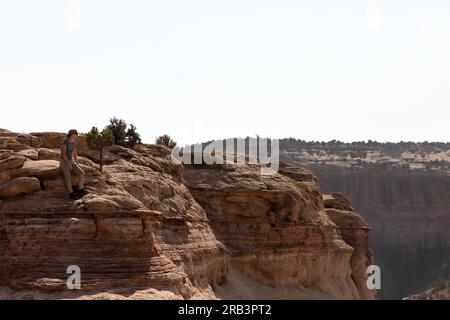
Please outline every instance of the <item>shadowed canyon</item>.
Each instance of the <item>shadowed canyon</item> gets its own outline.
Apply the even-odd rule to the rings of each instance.
[[[322,142],[309,142],[293,139],[280,140],[281,159],[310,169],[318,178],[322,192],[342,192],[348,195],[354,207],[373,229],[370,238],[370,245],[374,251],[377,264],[381,267],[382,277],[382,287],[379,293],[382,299],[400,299],[425,290],[435,281],[450,279],[450,143],[417,143],[411,142],[391,143],[365,142],[343,143],[338,141]]]

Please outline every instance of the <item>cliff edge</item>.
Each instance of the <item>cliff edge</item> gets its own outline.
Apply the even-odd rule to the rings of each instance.
[[[59,145],[65,135],[59,133],[20,134],[0,129],[0,298],[33,299],[57,298],[80,299],[214,299],[218,298],[315,299],[374,299],[375,292],[367,289],[365,269],[374,261],[366,240],[370,229],[353,209],[347,198],[341,194],[322,195],[316,178],[310,171],[282,163],[279,172],[273,175],[260,175],[258,165],[177,165],[171,161],[169,149],[158,145],[142,145],[136,150],[113,146],[106,149],[104,171],[98,172],[98,153],[88,149],[81,136],[78,144],[81,167],[86,172],[88,195],[77,201],[65,199],[64,183],[59,167]],[[81,290],[67,290],[67,267],[77,265],[81,271]]]

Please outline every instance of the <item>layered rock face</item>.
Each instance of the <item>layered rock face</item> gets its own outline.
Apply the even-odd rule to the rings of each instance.
[[[348,197],[342,193],[334,193],[324,195],[325,206],[327,214],[336,225],[339,226],[343,240],[354,248],[350,263],[352,271],[352,278],[358,289],[360,296],[364,299],[369,299],[373,297],[373,292],[367,288],[367,267],[374,264],[373,252],[369,247],[368,241],[370,229],[362,217],[355,212]]]
[[[447,266],[450,264],[450,143],[405,143],[393,144],[339,143],[287,142],[283,146],[282,159],[305,167],[312,171],[318,178],[323,192],[342,192],[348,195],[356,209],[373,229],[370,240],[382,272],[381,298],[398,299],[410,295],[428,288],[434,280],[450,276]]]
[[[258,287],[242,291],[238,283],[234,283],[222,293],[224,297],[231,298],[237,292],[243,298],[261,297],[266,298],[285,298],[312,297],[320,292],[325,293],[329,298],[336,297],[347,299],[371,299],[375,297],[375,292],[367,290],[365,282],[367,275],[365,271],[372,261],[367,245],[367,234],[358,234],[359,229],[345,229],[350,243],[341,234],[341,217],[336,217],[336,225],[329,217],[325,208],[316,178],[309,171],[282,163],[278,174],[266,176],[258,174],[260,168],[247,166],[192,166],[186,169],[185,177],[192,194],[205,210],[217,239],[222,242],[230,249],[232,270],[240,274],[239,281],[244,282],[242,275],[279,290],[266,291]],[[363,251],[367,260],[356,261],[354,257],[361,256]],[[333,213],[338,216],[346,213],[336,209]],[[364,267],[364,275],[359,274]],[[364,284],[359,280],[364,276]],[[309,291],[304,288],[314,288]]]
[[[439,236],[450,244],[450,176],[439,172],[421,171],[409,171],[398,169],[387,170],[372,168],[356,170],[322,165],[309,166],[318,177],[325,192],[339,191],[348,194],[357,210],[361,212],[371,226],[376,226],[376,230],[388,241],[393,241],[400,244],[405,244],[427,239],[432,242]]]
[[[450,263],[450,177],[441,172],[423,171],[408,171],[400,169],[393,169],[389,170],[368,168],[356,170],[328,166],[316,166],[311,167],[320,179],[322,187],[328,192],[332,190],[341,191],[349,195],[355,208],[363,214],[364,218],[374,230],[371,236],[371,243],[382,271],[382,281],[381,298],[398,299],[425,289],[431,285],[433,281],[450,275],[447,267]]]
[[[98,171],[98,153],[87,148],[81,137],[79,144],[80,163],[87,176],[88,195],[76,201],[65,198],[64,182],[59,167],[59,145],[65,135],[57,133],[18,134],[0,129],[0,298],[25,298],[191,299],[200,298],[295,298],[372,299],[376,294],[364,288],[366,275],[362,270],[372,263],[372,257],[367,245],[368,227],[352,209],[331,203],[331,195],[323,201],[316,178],[309,171],[284,164],[277,175],[261,176],[257,165],[196,166],[183,168],[170,160],[170,150],[162,146],[143,145],[137,151],[115,146],[106,149],[103,174]],[[81,290],[67,290],[67,267],[77,265],[81,271]]]
[[[25,297],[66,297],[75,297],[94,294],[114,298],[117,290],[120,297],[132,295],[161,298],[210,298],[214,296],[211,285],[223,279],[227,263],[224,246],[216,240],[204,212],[181,181],[182,167],[173,164],[169,157],[170,151],[162,147],[143,147],[139,153],[117,146],[108,149],[105,156],[107,164],[102,175],[97,166],[90,158],[96,161],[97,153],[86,149],[81,141],[79,150],[81,166],[87,174],[87,184],[90,194],[77,201],[64,200],[64,182],[58,167],[58,147],[63,138],[60,134],[33,134],[28,141],[35,141],[32,147],[15,142],[10,138],[0,153],[0,282],[6,297],[22,297],[23,293],[32,290],[40,293],[34,294],[26,293]],[[67,267],[75,264],[81,268],[82,290],[69,291],[66,287]],[[134,289],[129,294],[126,289]],[[32,159],[26,154],[33,154]]]

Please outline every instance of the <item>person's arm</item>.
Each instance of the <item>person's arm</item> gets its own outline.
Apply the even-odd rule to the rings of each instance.
[[[67,146],[63,143],[61,146],[61,154],[64,161],[69,168],[71,168],[72,167],[70,162],[67,156]]]

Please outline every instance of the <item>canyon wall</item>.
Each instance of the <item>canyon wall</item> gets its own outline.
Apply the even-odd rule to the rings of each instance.
[[[382,279],[382,287],[379,293],[379,298],[398,299],[414,294],[431,286],[434,280],[450,278],[450,172],[449,168],[450,150],[446,143],[421,143],[385,144],[377,143],[316,143],[296,142],[283,145],[282,159],[310,169],[318,178],[322,191],[326,193],[335,192],[342,192],[348,195],[355,209],[373,229],[370,236],[370,245],[374,250],[377,264],[381,267]]]
[[[393,169],[389,170],[373,168],[359,169],[347,169],[338,167],[319,165],[312,165],[308,167],[317,175],[322,187],[325,192],[338,191],[348,194],[355,208],[373,229],[370,240],[382,272],[382,286],[379,297],[387,299],[398,299],[428,288],[435,280],[449,277],[450,253],[450,176],[438,172],[420,171],[409,171],[402,169]]]
[[[426,239],[434,240],[439,237],[450,243],[450,176],[438,172],[418,171],[409,171],[401,169],[390,169],[390,170],[374,168],[352,169],[322,165],[309,165],[308,167],[318,176],[323,192],[330,192],[338,191],[347,194],[355,207],[369,224],[374,227],[374,234],[381,234],[388,241],[394,241],[398,243],[408,243]]]

